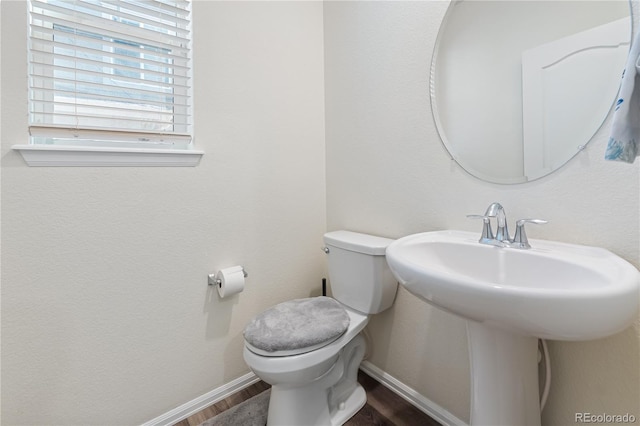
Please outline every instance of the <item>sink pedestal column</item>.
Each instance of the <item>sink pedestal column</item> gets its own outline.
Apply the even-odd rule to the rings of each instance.
[[[467,321],[467,329],[471,367],[471,408],[470,425],[475,426],[541,426],[538,378],[538,339],[487,326],[474,321]]]

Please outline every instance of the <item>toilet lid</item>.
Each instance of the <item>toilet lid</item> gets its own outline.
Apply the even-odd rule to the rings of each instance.
[[[251,351],[261,355],[274,356],[286,356],[309,352],[324,346],[336,340],[348,329],[350,321],[349,315],[339,302],[329,297],[322,296],[309,298],[292,300],[278,304],[256,316],[246,327],[244,331],[244,337],[248,347]]]

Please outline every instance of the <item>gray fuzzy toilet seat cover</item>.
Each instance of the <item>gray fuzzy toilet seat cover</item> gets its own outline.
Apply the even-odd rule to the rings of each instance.
[[[329,297],[321,296],[309,298],[292,300],[278,304],[256,316],[246,327],[244,331],[244,339],[252,346],[265,352],[294,351],[330,343],[336,339],[346,331],[350,322],[349,316],[340,303]]]

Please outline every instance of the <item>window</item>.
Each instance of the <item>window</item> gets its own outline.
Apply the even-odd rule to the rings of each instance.
[[[32,146],[102,148],[123,148],[131,150],[190,150],[192,146],[191,61],[191,2],[182,0],[125,0],[113,1],[91,0],[29,0],[29,130]]]

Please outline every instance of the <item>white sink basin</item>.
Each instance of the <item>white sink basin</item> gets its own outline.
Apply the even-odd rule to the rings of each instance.
[[[608,251],[600,248],[530,239],[532,248],[528,250],[498,247],[478,243],[479,234],[459,231],[439,231],[411,235],[397,240],[387,247],[386,259],[394,275],[407,290],[421,299],[442,309],[466,318],[471,368],[471,426],[515,425],[541,426],[537,355],[539,338],[562,340],[590,340],[614,334],[629,326],[638,315],[640,272],[632,265]]]
[[[561,340],[588,340],[607,336],[618,332],[630,325],[637,316],[639,296],[640,274],[635,267],[605,249],[540,240],[531,240],[532,249],[526,250],[503,248],[480,244],[476,233],[457,231],[438,231],[411,235],[393,242],[386,251],[387,260],[392,271],[401,284],[414,295],[444,310],[487,325],[541,338]]]

